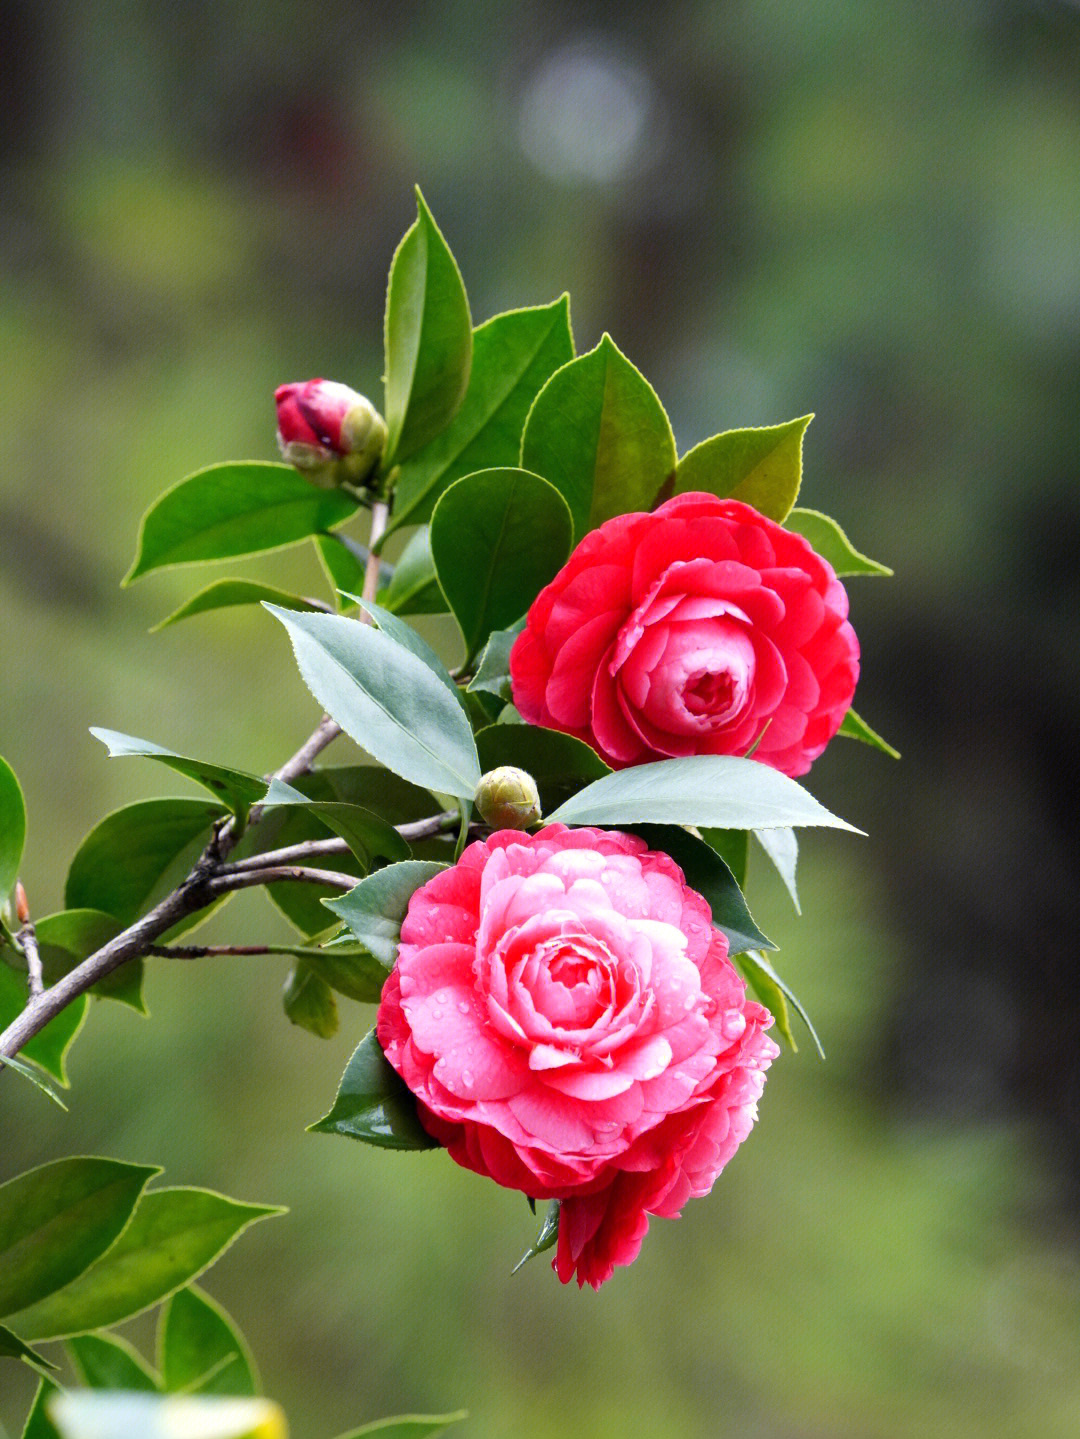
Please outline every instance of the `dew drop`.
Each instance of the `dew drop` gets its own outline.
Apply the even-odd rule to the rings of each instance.
[[[464,1000],[460,1000],[457,1007],[463,1015],[468,1015],[470,1012],[470,1006],[468,1002]]]
[[[721,1023],[721,1032],[724,1038],[732,1041],[739,1038],[745,1030],[746,1022],[742,1013],[737,1010],[730,1010],[725,1015]]]
[[[431,1019],[434,1021],[438,1021],[442,1019],[443,1015],[443,1010],[437,1006],[432,1006],[430,1013]]]
[[[471,1089],[474,1084],[474,1077],[471,1071],[467,1069],[462,1071],[461,1079],[465,1088]]]
[[[684,1009],[688,1011],[692,1009],[695,1005],[697,996],[692,991],[684,997],[683,1003]]]
[[[447,991],[441,990],[436,992],[434,996],[435,1002],[439,1004],[446,1004],[448,999]]]

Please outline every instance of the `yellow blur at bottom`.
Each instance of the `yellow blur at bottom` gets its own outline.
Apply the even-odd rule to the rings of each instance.
[[[282,1410],[271,1401],[255,1398],[165,1396],[131,1392],[97,1392],[72,1390],[54,1396],[47,1402],[48,1415],[64,1439],[288,1439],[288,1427]]]

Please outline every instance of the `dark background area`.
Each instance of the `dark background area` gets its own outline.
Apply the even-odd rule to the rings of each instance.
[[[280,1017],[278,969],[157,970],[147,980],[152,1021],[99,1007],[73,1052],[70,1116],[4,1080],[0,1180],[33,1162],[90,1149],[167,1166],[167,1177],[294,1209],[241,1241],[208,1282],[251,1337],[268,1385],[311,1439],[391,1409],[470,1406],[469,1436],[637,1435],[801,1439],[1075,1435],[1080,1415],[1080,1006],[1076,1003],[1078,644],[1077,377],[1080,363],[1080,8],[1063,0],[841,0],[622,4],[224,3],[0,4],[0,324],[6,417],[0,482],[1,748],[24,782],[31,816],[25,880],[37,913],[60,908],[66,860],[104,810],[145,794],[179,791],[145,766],[107,762],[85,728],[100,723],[244,768],[270,769],[306,735],[316,712],[266,617],[235,613],[146,636],[200,581],[175,570],[121,593],[140,511],[169,483],[216,459],[274,456],[272,390],[281,381],[328,374],[378,397],[386,268],[421,187],[462,267],[475,319],[569,291],[579,353],[608,330],[668,405],[681,452],[715,431],[817,413],[806,439],[803,503],[828,511],[897,577],[848,583],[865,662],[856,707],[904,753],[901,764],[838,741],[815,767],[808,786],[871,837],[807,836],[801,921],[761,864],[750,899],[826,1040],[826,1066],[805,1045],[774,1068],[757,1131],[713,1192],[677,1225],[656,1222],[639,1262],[595,1296],[562,1290],[541,1263],[506,1277],[533,1232],[525,1206],[434,1156],[385,1156],[308,1134],[368,1017],[350,1008],[338,1038],[324,1046]],[[316,563],[298,551],[220,569],[314,590]],[[248,895],[206,934],[258,940],[278,921]],[[25,1394],[17,1381],[0,1414],[16,1433]]]

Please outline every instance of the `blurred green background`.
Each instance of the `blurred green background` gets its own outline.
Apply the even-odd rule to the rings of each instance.
[[[24,782],[31,816],[24,880],[38,915],[60,907],[66,862],[89,825],[121,802],[187,787],[138,762],[108,762],[86,726],[107,725],[212,759],[265,771],[294,749],[317,717],[277,627],[260,614],[226,613],[149,637],[146,630],[200,585],[195,572],[171,570],[120,593],[140,512],[168,483],[220,458],[274,457],[273,386],[320,373],[378,395],[384,275],[420,184],[462,267],[476,319],[570,291],[579,352],[609,330],[667,403],[682,451],[714,431],[818,413],[807,437],[803,502],[830,512],[898,578],[849,583],[865,661],[857,708],[905,753],[902,764],[839,742],[815,766],[809,787],[871,836],[810,835],[803,846],[803,920],[761,864],[751,876],[751,902],[824,1036],[827,1065],[806,1044],[773,1067],[758,1128],[713,1192],[675,1224],[656,1220],[639,1261],[596,1294],[562,1288],[542,1261],[508,1277],[535,1228],[524,1203],[431,1154],[389,1155],[303,1132],[327,1107],[348,1054],[371,1017],[347,1004],[341,1034],[325,1044],[286,1024],[279,1007],[284,962],[249,959],[150,971],[151,1021],[98,1005],[73,1052],[69,1116],[3,1079],[0,1178],[62,1154],[96,1151],[166,1166],[166,1177],[293,1210],[244,1237],[207,1280],[244,1329],[299,1439],[318,1439],[384,1412],[469,1406],[463,1439],[647,1436],[651,1439],[1072,1439],[1080,1429],[1080,1011],[1076,1001],[1079,494],[1075,438],[1080,341],[1080,8],[1063,0],[693,0],[648,4],[188,0],[184,5],[0,2],[0,331],[3,389],[0,747]],[[241,895],[205,935],[257,942],[281,924],[261,896]],[[321,585],[313,556],[297,552],[221,568],[312,591]],[[0,1420],[18,1433],[31,1377],[9,1364],[0,1375]]]

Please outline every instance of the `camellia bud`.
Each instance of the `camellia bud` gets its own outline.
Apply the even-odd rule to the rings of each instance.
[[[486,773],[477,787],[475,803],[484,821],[493,829],[514,829],[523,830],[541,819],[541,808],[536,782],[526,771],[510,766],[503,766]]]
[[[275,392],[278,422],[277,440],[283,457],[314,484],[329,488],[346,481],[356,484],[364,482],[376,467],[387,441],[387,427],[383,418],[367,398],[341,383],[316,378],[304,382],[281,385]]]

